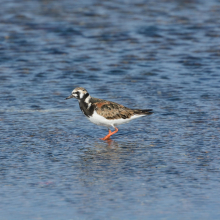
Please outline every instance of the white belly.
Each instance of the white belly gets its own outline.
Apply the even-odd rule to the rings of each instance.
[[[108,127],[112,127],[110,126],[114,127],[121,124],[127,123],[136,118],[138,118],[143,116],[145,115],[135,115],[128,119],[119,119],[109,120],[98,114],[96,113],[98,112],[94,111],[93,115],[88,118],[88,120],[89,120],[93,123],[97,125],[105,126]]]

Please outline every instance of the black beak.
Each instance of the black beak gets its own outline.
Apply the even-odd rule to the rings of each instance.
[[[68,97],[64,99],[67,99],[74,98],[74,96],[72,94]]]

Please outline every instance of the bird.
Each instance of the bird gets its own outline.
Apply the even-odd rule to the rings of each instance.
[[[110,132],[103,138],[99,138],[102,140],[110,140],[110,137],[114,134],[118,132],[118,128],[116,126],[120,125],[121,124],[127,123],[134,119],[144,116],[149,115],[153,113],[153,109],[131,109],[124,106],[120,104],[114,102],[101,99],[92,97],[90,95],[86,89],[82,87],[77,87],[72,91],[71,95],[66,98],[67,99],[75,98],[78,100],[80,109],[90,122],[95,123],[93,124],[104,126],[108,128],[108,132]],[[109,129],[112,127],[115,129],[113,132]]]

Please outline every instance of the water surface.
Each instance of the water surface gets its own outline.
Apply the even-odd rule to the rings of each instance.
[[[0,215],[2,220],[49,219],[219,219],[220,191],[219,187],[220,175],[220,152],[219,148],[220,116],[220,4],[219,0],[201,1],[134,1],[86,1],[56,0],[26,1],[8,0],[1,4],[0,11],[0,99],[1,103],[0,110]],[[113,141],[109,143],[98,139],[107,135],[107,129],[91,124],[81,112],[77,100],[64,100],[76,86],[83,86],[95,97],[114,101],[132,108],[153,108],[155,113],[149,117],[141,118],[119,127],[119,132],[112,137]]]

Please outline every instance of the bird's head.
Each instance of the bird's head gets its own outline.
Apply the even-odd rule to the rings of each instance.
[[[78,101],[85,100],[88,96],[89,98],[89,94],[86,89],[85,89],[81,87],[78,87],[74,89],[69,97],[65,98],[67,99],[74,98],[78,99]]]

